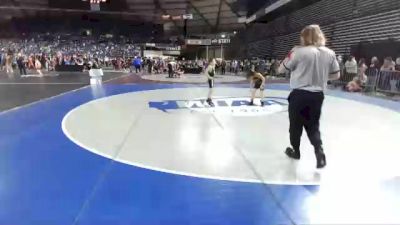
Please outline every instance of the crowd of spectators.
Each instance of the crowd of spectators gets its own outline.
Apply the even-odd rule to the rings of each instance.
[[[59,65],[86,65],[84,66],[99,65],[108,66],[119,63],[127,56],[132,56],[140,54],[140,50],[136,45],[129,43],[129,40],[117,40],[112,38],[102,37],[95,38],[70,35],[52,34],[46,34],[42,35],[38,34],[24,39],[16,39],[0,40],[0,66],[8,73],[13,73],[14,69],[19,69],[21,75],[26,75],[26,70],[35,70],[38,74],[42,74],[42,71],[52,71]]]
[[[199,73],[205,69],[208,63],[206,59],[190,60],[177,60],[171,57],[140,57],[140,47],[126,39],[109,37],[84,37],[80,35],[56,34],[47,34],[35,34],[23,39],[16,39],[0,40],[0,70],[3,70],[9,74],[13,74],[15,70],[19,71],[20,75],[27,75],[27,70],[32,71],[40,76],[50,71],[56,70],[58,66],[78,65],[87,70],[94,67],[111,67],[117,70],[124,70],[138,73],[144,71],[149,74],[161,74],[168,73],[168,77],[178,77],[183,73]],[[357,59],[353,56],[349,56],[344,59],[340,56],[338,56],[343,81],[347,83],[344,87],[345,91],[356,92],[361,91],[368,82],[368,74],[375,74],[381,71],[400,71],[400,56],[395,61],[390,57],[384,58],[382,65],[377,57],[372,57],[369,62],[364,58]],[[237,59],[229,60],[217,59],[216,71],[223,75],[227,73],[234,74],[238,74],[252,70],[257,71],[263,74],[273,76],[281,76],[277,72],[281,62],[277,58],[258,59]],[[397,82],[400,87],[400,81],[392,81],[392,78],[382,77],[384,83]],[[290,76],[290,74],[285,74],[282,76]]]
[[[186,71],[184,70],[198,71],[204,69],[207,65],[207,59],[191,60],[176,60],[172,58],[150,57],[140,57],[140,47],[125,39],[119,39],[107,37],[92,37],[79,35],[63,34],[48,34],[33,34],[23,39],[14,39],[0,40],[0,69],[5,71],[9,74],[19,71],[20,75],[25,75],[30,71],[39,75],[47,74],[48,71],[54,71],[59,66],[78,65],[88,69],[92,67],[112,67],[116,70],[145,71],[156,74],[168,72],[168,63],[173,61],[173,71]],[[276,74],[277,69],[279,65],[279,61],[275,59],[257,60],[218,60],[217,68],[222,75],[228,72],[234,74],[256,69],[264,73]]]
[[[374,80],[379,71],[389,72],[400,71],[400,57],[398,57],[395,62],[392,57],[385,57],[381,65],[378,57],[372,57],[369,64],[367,62],[365,58],[360,58],[357,63],[355,56],[351,56],[344,62],[341,57],[338,57],[338,60],[341,65],[342,81],[348,81],[347,85],[343,88],[348,91],[353,92],[357,92],[362,91],[363,87],[367,85],[369,77],[368,75],[373,76]],[[389,83],[384,86],[388,86],[391,80],[395,79],[393,82],[399,82],[399,84],[395,84],[396,86],[400,84],[400,79],[396,79],[398,76],[390,78],[386,74],[377,82],[385,83]]]

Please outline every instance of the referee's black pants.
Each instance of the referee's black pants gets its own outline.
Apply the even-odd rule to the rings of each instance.
[[[306,130],[308,137],[311,143],[314,147],[316,151],[320,149],[322,145],[321,137],[319,127],[319,123],[321,112],[322,105],[324,100],[324,96],[323,92],[312,92],[304,90],[294,89],[290,94],[288,99],[289,103],[290,135],[290,141],[292,146],[295,151],[300,151],[300,145],[303,128]]]

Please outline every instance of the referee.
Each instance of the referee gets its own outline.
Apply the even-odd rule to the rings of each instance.
[[[292,90],[288,98],[289,104],[290,136],[290,140],[292,147],[287,148],[285,154],[292,159],[300,159],[300,142],[303,130],[303,126],[306,131],[309,139],[315,150],[318,169],[326,167],[326,158],[323,150],[319,126],[322,105],[324,100],[324,92],[326,89],[328,80],[335,80],[340,78],[340,70],[338,62],[336,59],[335,52],[325,46],[326,40],[323,33],[318,25],[309,25],[303,29],[300,36],[301,40],[301,46],[293,48],[286,58],[284,59],[279,68],[279,72],[283,73],[287,71],[291,72],[290,86]]]

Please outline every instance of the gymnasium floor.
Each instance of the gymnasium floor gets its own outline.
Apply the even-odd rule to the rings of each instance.
[[[317,171],[313,151],[304,134],[301,161],[296,162],[286,158],[283,152],[288,144],[287,96],[289,92],[287,84],[274,81],[268,83],[266,93],[266,107],[248,107],[249,85],[239,78],[230,76],[217,79],[215,95],[216,108],[209,108],[203,101],[208,87],[197,77],[185,76],[185,82],[164,79],[165,75],[139,77],[127,74],[116,74],[101,86],[85,86],[87,82],[40,97],[40,101],[0,113],[0,224],[27,225],[81,224],[86,225],[120,224],[145,225],[167,224],[176,225],[216,225],[357,224],[400,224],[400,151],[398,141],[400,130],[400,106],[398,102],[331,90],[326,97],[321,121],[324,144],[327,154],[328,168]],[[27,96],[32,102],[37,100]]]

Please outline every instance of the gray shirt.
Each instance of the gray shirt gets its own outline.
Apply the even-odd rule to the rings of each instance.
[[[294,48],[287,58],[283,63],[284,67],[291,72],[290,85],[292,89],[301,89],[311,91],[326,91],[327,83],[329,79],[329,74],[333,74],[340,71],[339,65],[335,55],[334,51],[326,47],[306,46],[304,47],[298,47]]]

